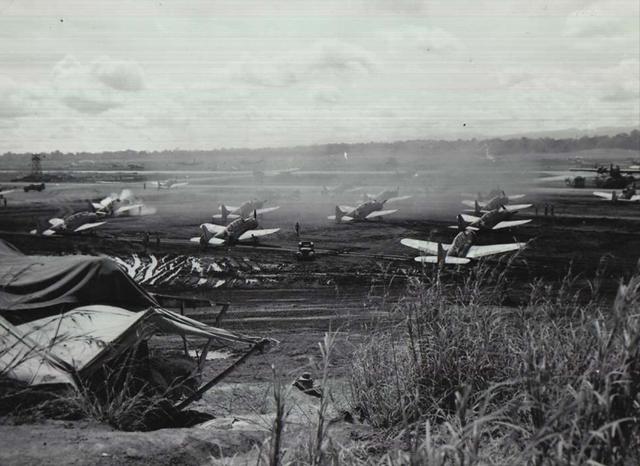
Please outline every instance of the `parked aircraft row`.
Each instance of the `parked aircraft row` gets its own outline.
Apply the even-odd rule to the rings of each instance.
[[[519,250],[526,244],[518,242],[505,244],[479,245],[474,244],[479,232],[517,227],[532,221],[530,219],[516,220],[509,220],[517,211],[531,207],[531,204],[509,205],[509,200],[521,199],[524,195],[508,196],[502,191],[486,201],[477,199],[473,201],[465,200],[462,204],[474,206],[476,215],[474,216],[462,213],[458,215],[458,225],[452,228],[458,228],[459,232],[450,244],[406,238],[401,240],[401,244],[418,250],[423,254],[413,259],[420,263],[455,264],[459,265],[468,264],[472,259]]]

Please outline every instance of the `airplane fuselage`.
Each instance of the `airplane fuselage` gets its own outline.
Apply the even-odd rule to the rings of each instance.
[[[52,225],[49,229],[58,233],[69,231],[73,231],[77,228],[87,223],[91,223],[99,221],[99,217],[97,214],[90,212],[79,212],[64,218],[64,223],[60,223],[59,225]]]
[[[382,201],[380,202],[399,196],[399,189],[395,189],[397,190],[385,190],[375,196],[375,200]]]
[[[241,217],[249,217],[253,215],[254,210],[261,209],[267,201],[251,200],[245,202],[240,206],[236,209],[230,213],[238,215]]]
[[[447,256],[456,257],[465,257],[472,245],[475,235],[474,231],[466,230],[468,231],[463,231],[457,234],[453,240],[447,252]]]
[[[361,204],[352,211],[344,214],[355,219],[364,220],[367,216],[373,212],[377,211],[382,210],[384,205],[384,201],[371,200]]]
[[[495,226],[502,221],[509,219],[514,213],[499,209],[494,209],[482,215],[480,219],[470,224],[470,226],[480,229],[491,229]]]
[[[252,217],[245,218],[241,217],[228,224],[224,230],[212,236],[214,237],[226,240],[228,243],[232,243],[236,241],[243,233],[249,230],[255,229],[259,226],[257,220]]]
[[[508,204],[509,204],[509,199],[507,196],[501,195],[500,196],[496,196],[492,198],[487,202],[483,208],[483,210],[487,210],[491,211],[499,208]]]

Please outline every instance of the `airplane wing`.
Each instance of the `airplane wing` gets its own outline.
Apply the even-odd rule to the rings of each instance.
[[[11,190],[0,191],[0,195],[3,195],[11,193],[15,191],[15,189],[9,189]]]
[[[507,244],[499,244],[483,246],[471,246],[471,247],[466,255],[467,258],[473,259],[496,254],[518,250],[525,246],[526,243],[511,243]]]
[[[225,231],[226,227],[219,225],[209,223],[205,223],[201,225],[201,227],[205,227],[210,233],[217,234],[222,232]]]
[[[462,219],[466,222],[469,223],[473,223],[479,220],[481,218],[479,217],[478,217],[466,214],[461,214]]]
[[[447,264],[468,264],[470,261],[470,259],[457,257],[446,256],[443,261]],[[419,256],[414,258],[415,261],[423,263],[431,263],[435,264],[438,263],[438,256]]]
[[[518,194],[516,195],[509,195],[508,198],[510,201],[513,200],[520,199],[526,196],[524,195],[526,194]]]
[[[223,239],[219,238],[211,238],[208,242],[209,245],[216,246],[220,246],[225,244],[227,242]],[[196,243],[200,243],[201,239],[200,237],[192,237],[191,239],[190,237],[190,242]]]
[[[260,209],[256,209],[256,214],[258,215],[274,211],[279,209],[281,207],[277,206],[273,206],[273,207],[264,208]]]
[[[50,225],[55,226],[57,226],[64,223],[64,220],[60,218],[50,218],[49,221]]]
[[[401,196],[397,197],[389,198],[387,201],[387,203],[397,202],[400,201],[410,199],[413,197],[411,196]]]
[[[44,236],[50,236],[55,235],[55,231],[50,229],[48,229],[42,232],[43,237]],[[33,234],[38,233],[36,232],[38,231],[34,230],[35,233]]]
[[[279,227],[274,229],[261,229],[249,230],[243,233],[238,239],[238,241],[244,241],[276,233],[281,229]]]
[[[141,209],[143,206],[143,204],[136,204],[132,205],[122,206],[115,211],[115,214],[120,214],[133,210]]]
[[[185,186],[189,183],[185,182],[181,182],[179,183],[175,183],[170,185],[170,187],[171,189],[177,187]]]
[[[527,220],[522,220],[504,221],[500,222],[493,227],[492,229],[494,230],[510,228],[526,224],[527,223],[531,222],[531,219],[525,219]]]
[[[371,219],[380,217],[392,214],[398,211],[398,209],[393,209],[391,210],[385,210],[375,211],[369,214],[364,218],[368,219]]]
[[[613,196],[614,195],[610,192],[593,192],[594,195],[604,199],[607,200],[611,201]]]
[[[74,232],[79,232],[84,231],[95,228],[106,223],[107,222],[97,222],[93,223],[87,223],[82,225],[74,230]]]
[[[351,217],[345,215],[341,217],[341,222],[346,223],[353,221],[354,219],[355,218]],[[336,220],[336,216],[334,215],[332,215],[327,217],[330,220]]]
[[[105,207],[104,205],[100,203],[96,203],[92,202],[91,204],[95,211],[100,210],[101,210]]]
[[[594,168],[570,168],[569,171],[576,172],[597,172],[602,171],[602,169]]]
[[[230,212],[232,212],[239,209],[239,206],[229,206],[225,205],[225,208]]]
[[[531,204],[515,204],[511,205],[509,204],[504,206],[505,209],[510,212],[517,211],[529,208],[533,205]]]
[[[345,205],[340,205],[339,207],[342,212],[351,212],[356,209],[355,208],[351,206]]]
[[[405,246],[420,250],[421,251],[437,255],[438,251],[438,243],[436,242],[403,238],[400,243]],[[450,244],[442,244],[442,246],[445,251],[449,249]]]

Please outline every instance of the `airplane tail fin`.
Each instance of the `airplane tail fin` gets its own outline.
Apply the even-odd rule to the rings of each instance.
[[[457,218],[458,224],[458,230],[461,232],[465,230],[467,226],[467,224],[463,218],[462,215],[458,214]]]
[[[478,202],[477,199],[474,203],[474,212],[478,215],[482,214],[481,213],[481,210]]]
[[[202,245],[206,245],[213,236],[212,234],[203,223],[200,227],[202,234],[201,232],[200,238],[200,242]]]
[[[222,204],[220,205],[221,217],[224,222],[228,221],[227,220],[228,216],[230,213],[230,212],[224,204]]]
[[[336,223],[341,223],[342,219],[344,215],[343,211],[341,210],[339,206],[336,206],[335,209],[335,219]]]

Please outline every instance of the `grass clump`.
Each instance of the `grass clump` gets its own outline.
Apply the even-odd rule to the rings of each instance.
[[[507,281],[504,275],[489,273],[481,267],[458,285],[445,285],[440,276],[414,284],[409,293],[394,309],[400,323],[392,327],[380,328],[354,354],[350,382],[354,410],[367,422],[399,441],[402,447],[385,452],[380,460],[390,464],[584,464],[633,464],[639,460],[640,442],[640,274],[621,286],[612,307],[603,307],[593,281],[584,290],[577,288],[577,282],[568,277],[556,285],[534,282],[528,302],[518,308],[499,307]]]

